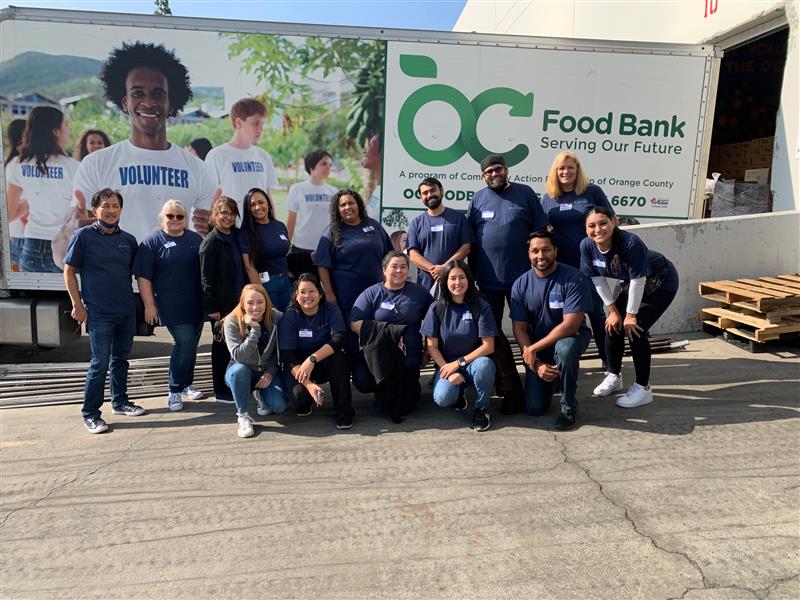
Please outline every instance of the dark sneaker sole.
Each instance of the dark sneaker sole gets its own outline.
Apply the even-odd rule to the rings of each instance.
[[[107,426],[103,428],[95,428],[93,429],[88,427],[84,425],[85,429],[89,432],[93,434],[98,434],[103,433],[108,431],[108,427]]]
[[[336,429],[339,430],[347,430],[351,428],[352,428],[352,423],[348,423],[340,424],[336,423]]]
[[[488,430],[491,426],[491,421],[489,417],[487,415],[487,420],[486,424],[479,425],[475,424],[474,423],[472,427],[474,431],[480,432]]]
[[[301,417],[306,417],[311,415],[313,411],[313,409],[309,409],[308,412],[296,412],[296,416]]]

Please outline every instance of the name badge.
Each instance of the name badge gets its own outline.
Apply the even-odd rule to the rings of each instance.
[[[381,309],[390,310],[394,310],[395,308],[395,303],[393,302],[388,301],[385,301],[381,302],[380,307]]]
[[[300,329],[299,332],[299,337],[304,338],[311,338],[313,337],[313,333],[311,329]]]
[[[558,206],[560,211],[565,211],[572,210],[574,204],[570,203],[562,203]]]
[[[175,241],[169,241],[164,244],[164,248],[169,248],[174,247],[177,245]]]
[[[495,211],[482,211],[481,215],[483,219],[487,219],[488,220],[493,219],[495,215]]]
[[[444,228],[444,224],[439,224],[437,225],[432,225],[430,229],[433,232],[443,232]]]
[[[374,230],[374,226],[370,225],[364,226],[362,230],[366,233],[373,232]]]
[[[604,259],[593,259],[592,262],[593,266],[605,269],[606,267],[606,263]]]
[[[462,321],[472,321],[473,319],[471,312],[469,310],[463,314],[462,317]]]
[[[563,309],[564,307],[564,301],[559,299],[550,299],[549,302],[549,308],[554,309]]]
[[[266,283],[270,281],[270,277],[268,271],[264,271],[264,272],[259,273],[259,278],[262,283]]]
[[[279,236],[281,240],[288,241],[288,239],[286,235],[281,233]]]

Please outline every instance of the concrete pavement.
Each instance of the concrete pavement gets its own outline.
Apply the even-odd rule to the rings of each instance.
[[[546,417],[504,416],[493,410],[493,427],[483,434],[469,430],[467,416],[434,406],[426,389],[424,407],[398,427],[372,412],[370,399],[356,395],[357,421],[351,431],[336,432],[329,408],[302,420],[292,414],[259,418],[254,439],[237,439],[233,406],[204,401],[188,402],[183,412],[170,413],[162,396],[142,402],[150,414],[137,418],[113,417],[105,406],[112,433],[94,436],[82,429],[78,405],[0,410],[0,595],[4,598],[681,598],[700,600],[800,597],[800,360],[796,349],[776,354],[749,354],[722,341],[696,335],[686,351],[654,356],[655,403],[632,410],[617,409],[612,400],[588,397],[601,378],[596,360],[583,364],[579,393],[581,428],[564,433],[550,431],[556,405]],[[632,364],[626,358],[623,376],[632,384]]]

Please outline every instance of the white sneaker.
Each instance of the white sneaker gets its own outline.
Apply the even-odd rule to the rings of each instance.
[[[653,398],[652,389],[647,389],[637,383],[634,383],[625,394],[616,401],[617,406],[625,408],[633,408],[648,404],[653,402]]]
[[[182,391],[181,395],[186,398],[190,400],[195,401],[203,398],[205,393],[195,388],[191,384]]]
[[[617,375],[607,371],[604,379],[593,391],[594,396],[604,397],[622,389],[623,387],[623,379],[621,374]]]
[[[238,428],[237,435],[242,438],[252,437],[254,434],[253,421],[249,414],[245,413],[241,414],[237,413],[238,421]]]
[[[257,414],[260,416],[270,416],[273,412],[263,401],[260,394],[259,390],[253,390],[253,397],[255,398],[257,405]]]
[[[176,392],[177,393],[169,393],[168,400],[168,407],[170,411],[179,411],[183,409],[183,403],[181,399],[181,394]]]

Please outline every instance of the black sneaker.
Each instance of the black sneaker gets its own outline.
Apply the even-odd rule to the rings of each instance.
[[[476,431],[484,431],[490,428],[490,418],[489,413],[481,409],[476,408],[473,414],[473,429]]]
[[[112,407],[112,414],[117,415],[123,415],[133,417],[140,416],[146,414],[146,410],[142,407],[134,404],[130,402],[126,402],[116,407]]]
[[[351,428],[353,423],[353,418],[349,416],[336,416],[336,428],[339,430],[346,430]]]
[[[306,406],[299,406],[296,412],[296,416],[300,417],[304,417],[308,416],[312,414],[313,406],[314,405],[310,404]]]
[[[560,413],[556,420],[554,424],[554,428],[559,430],[564,431],[572,429],[576,426],[576,417],[574,413]]]
[[[457,401],[453,406],[454,410],[459,412],[463,412],[467,408],[467,404],[464,391],[460,391]]]
[[[90,418],[84,418],[83,422],[86,429],[91,433],[95,434],[105,432],[109,429],[106,423],[102,418],[98,417],[92,417]]]

